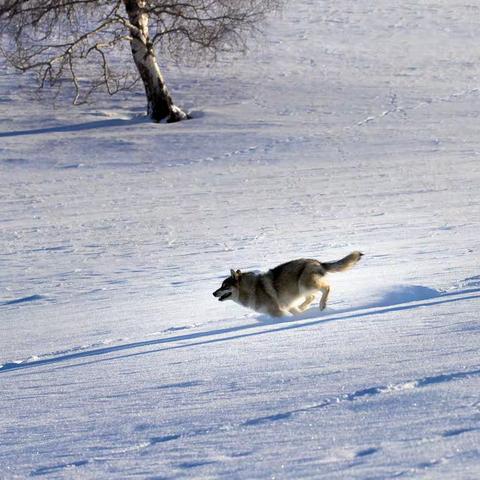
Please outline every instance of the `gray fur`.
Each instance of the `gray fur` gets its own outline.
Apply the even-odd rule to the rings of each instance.
[[[212,294],[221,301],[230,299],[246,307],[262,313],[266,313],[272,316],[281,316],[289,313],[294,314],[302,312],[308,308],[318,293],[322,294],[319,306],[321,310],[325,309],[330,287],[325,277],[328,272],[340,272],[351,268],[359,261],[363,254],[355,251],[345,257],[335,262],[323,262],[313,259],[298,259],[280,265],[264,273],[249,272],[243,273],[239,270],[231,270],[231,275],[224,280],[221,287]]]

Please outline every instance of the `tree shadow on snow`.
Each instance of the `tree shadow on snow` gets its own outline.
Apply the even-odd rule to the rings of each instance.
[[[11,137],[46,134],[51,133],[62,133],[77,132],[87,130],[94,130],[104,128],[121,127],[144,123],[150,123],[149,117],[140,115],[132,118],[123,119],[123,118],[99,120],[69,125],[61,125],[50,127],[34,129],[0,132],[0,138]]]
[[[408,310],[480,298],[480,288],[472,288],[462,290],[443,293],[428,289],[432,292],[436,292],[436,296],[411,300],[407,303],[384,305],[369,305],[350,310],[336,311],[327,314],[319,312],[318,307],[309,310],[301,316],[272,319],[271,317],[259,316],[256,322],[243,325],[149,340],[70,353],[48,358],[21,363],[6,363],[0,367],[0,373],[6,373],[11,371],[55,364],[69,361],[101,356],[146,347],[161,345],[166,347],[114,356],[65,366],[67,368],[86,365],[102,361],[107,361],[166,351],[218,343],[301,328],[306,328],[337,321],[356,319],[364,317]],[[167,345],[172,343],[183,342],[191,340],[195,341],[176,345]]]

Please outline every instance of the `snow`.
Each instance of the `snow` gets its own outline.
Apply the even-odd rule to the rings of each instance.
[[[96,98],[94,104],[73,108],[59,99],[53,108],[47,99],[31,100],[28,79],[6,70],[0,78],[0,478],[35,476],[50,478],[271,478],[378,479],[393,478],[478,479],[480,475],[480,319],[479,225],[480,176],[478,130],[480,103],[478,52],[478,6],[463,3],[319,2],[300,0],[272,18],[265,35],[248,56],[204,68],[166,69],[165,76],[175,102],[193,113],[191,121],[154,125],[142,116],[144,100],[141,90],[131,97]],[[300,316],[272,319],[211,296],[231,268],[262,271],[299,256],[335,260],[358,248],[366,255],[352,271],[331,275],[331,299],[324,313],[313,307]]]

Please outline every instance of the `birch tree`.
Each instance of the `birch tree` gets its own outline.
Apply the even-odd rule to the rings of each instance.
[[[247,39],[269,12],[279,7],[280,0],[0,0],[0,52],[10,64],[22,72],[33,71],[37,74],[39,88],[53,87],[70,83],[73,87],[73,104],[83,103],[95,91],[103,89],[111,95],[123,90],[128,90],[141,80],[145,90],[148,114],[153,121],[175,122],[187,118],[187,114],[174,104],[159,67],[158,54],[165,61],[177,61],[192,55],[201,55],[206,58],[215,57],[220,53],[245,50]],[[118,53],[126,48],[130,49],[135,67],[118,61]]]

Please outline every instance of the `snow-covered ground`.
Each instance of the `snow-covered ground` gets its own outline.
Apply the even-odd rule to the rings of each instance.
[[[194,111],[194,120],[171,125],[154,125],[142,118],[143,96],[97,98],[95,104],[79,108],[30,100],[29,81],[10,71],[0,74],[0,479],[36,476],[73,479],[167,478],[480,479],[480,136],[480,69],[478,43],[480,6],[457,2],[293,1],[270,25],[249,56],[204,69],[167,69],[166,75],[177,103]],[[315,306],[301,317],[272,320],[229,302],[218,303],[211,294],[231,268],[265,269],[298,256],[334,260],[355,249],[366,252],[363,261],[349,272],[330,275],[333,286],[329,308],[321,314]]]

